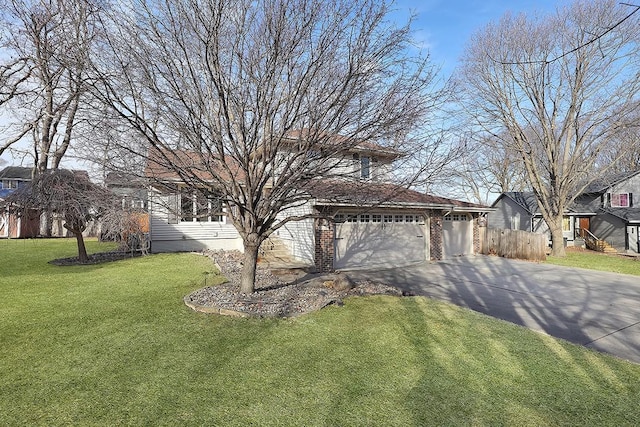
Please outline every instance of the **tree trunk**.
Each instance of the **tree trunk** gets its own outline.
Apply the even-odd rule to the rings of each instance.
[[[241,274],[241,292],[246,294],[255,292],[255,279],[257,262],[259,245],[254,242],[247,243],[245,238],[244,247],[244,262]]]
[[[564,245],[563,232],[563,226],[562,228],[563,218],[561,214],[558,218],[554,218],[554,221],[549,225],[551,234],[552,242],[552,248],[551,255],[554,256],[562,257],[566,256],[566,253]]]
[[[85,263],[88,261],[88,257],[82,233],[86,227],[82,226],[76,227],[72,227],[67,224],[64,224],[64,228],[72,232],[76,238],[78,250],[78,258],[80,263]]]
[[[40,234],[45,237],[52,237],[53,220],[53,216],[52,212],[48,211],[44,211],[42,214],[42,218],[40,226]]]
[[[81,231],[73,230],[71,230],[74,234],[76,238],[77,242],[78,250],[78,254],[79,262],[81,263],[85,263],[88,261],[88,257],[82,233]]]

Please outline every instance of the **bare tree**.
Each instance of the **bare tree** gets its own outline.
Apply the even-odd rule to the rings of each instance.
[[[79,110],[86,90],[86,73],[91,46],[95,35],[95,22],[97,7],[91,0],[8,0],[0,9],[0,26],[6,58],[6,62],[0,65],[0,106],[4,100],[5,112],[13,116],[10,126],[4,133],[7,137],[0,145],[0,155],[6,150],[18,147],[18,143],[30,139],[31,143],[30,153],[34,161],[36,174],[58,168],[70,145]]]
[[[640,170],[640,132],[637,125],[636,126],[623,129],[618,135],[608,141],[601,154],[598,163],[599,165],[608,166],[610,174],[632,173]],[[640,107],[637,112],[635,123],[640,123]]]
[[[612,1],[578,1],[559,10],[552,16],[531,17],[506,15],[497,23],[490,24],[473,37],[464,55],[460,78],[467,91],[466,108],[476,122],[478,131],[486,134],[503,151],[516,153],[522,162],[531,188],[536,196],[541,213],[550,228],[554,255],[564,255],[562,232],[562,218],[566,208],[579,193],[611,165],[598,165],[600,154],[607,143],[627,128],[638,126],[633,122],[640,92],[638,34],[640,27],[635,8],[617,5]],[[611,160],[613,165],[624,150]]]
[[[61,216],[64,221],[64,227],[75,236],[78,248],[78,258],[81,263],[87,262],[88,258],[84,242],[83,234],[89,222],[97,219],[106,214],[120,211],[114,205],[115,197],[106,189],[90,182],[86,173],[61,169],[44,172],[36,176],[30,184],[18,189],[7,197],[4,202],[10,210],[19,214],[25,214],[35,211],[47,211]]]
[[[469,135],[461,138],[458,144],[458,148],[462,155],[455,159],[450,168],[450,174],[456,181],[455,196],[467,199],[484,204],[490,204],[492,198],[501,193],[511,191],[525,191],[528,187],[525,171],[520,157],[514,152],[495,142],[493,137],[486,137],[478,142],[475,135]]]
[[[316,181],[310,177],[331,177],[338,173],[336,165],[356,147],[372,141],[385,145],[390,152],[400,152],[405,142],[425,143],[415,131],[440,99],[433,87],[435,75],[426,57],[408,56],[409,25],[397,28],[388,21],[389,5],[375,0],[263,0],[253,1],[138,0],[124,3],[104,28],[113,31],[96,66],[105,77],[95,92],[141,135],[137,142],[122,147],[134,156],[142,156],[153,165],[172,171],[175,177],[208,195],[215,193],[230,208],[227,213],[243,239],[245,258],[240,289],[253,293],[258,247],[274,230],[299,217],[277,218],[283,208],[299,205],[310,199],[307,190]]]

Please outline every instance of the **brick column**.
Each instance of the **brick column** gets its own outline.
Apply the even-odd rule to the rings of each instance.
[[[438,211],[432,211],[430,217],[430,256],[431,260],[441,260],[443,256],[443,244],[442,223],[443,219],[442,212]]]
[[[477,214],[473,214],[473,246],[474,254],[477,254],[481,252],[480,229],[479,218],[479,214],[475,213]]]
[[[333,271],[334,251],[335,222],[324,219],[316,219],[315,224],[315,266],[317,271],[322,273]]]

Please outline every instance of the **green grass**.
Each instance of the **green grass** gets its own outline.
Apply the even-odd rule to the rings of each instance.
[[[557,265],[590,269],[602,271],[635,275],[640,276],[640,258],[629,257],[617,255],[611,255],[589,250],[577,251],[568,250],[565,257],[556,257],[548,256],[546,262]]]
[[[181,302],[184,295],[202,286],[205,275],[209,284],[221,280],[206,258],[191,254],[156,255],[95,266],[58,267],[47,264],[50,259],[74,255],[74,241],[58,240],[0,241],[0,425],[151,425],[290,426],[557,425],[640,425],[640,366],[632,364],[454,306],[424,298],[373,297],[348,299],[343,307],[332,307],[292,320],[239,319],[194,313]],[[103,250],[104,246],[89,241],[89,251]]]

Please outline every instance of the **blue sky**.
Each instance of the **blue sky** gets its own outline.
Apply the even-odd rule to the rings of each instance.
[[[505,13],[510,12],[514,14],[523,13],[530,15],[536,12],[547,14],[555,11],[557,7],[568,4],[568,0],[514,0],[510,1],[504,0],[397,0],[395,7],[399,21],[405,22],[412,11],[417,14],[413,27],[415,41],[428,50],[435,65],[441,66],[443,75],[447,77],[451,74],[471,35],[490,22],[499,20]]]

